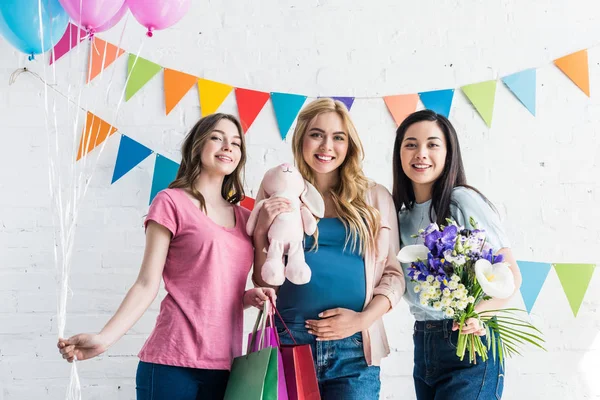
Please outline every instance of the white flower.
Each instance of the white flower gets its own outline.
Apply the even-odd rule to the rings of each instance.
[[[488,295],[495,298],[507,298],[511,296],[515,290],[514,277],[508,263],[503,262],[492,265],[487,259],[481,259],[476,262],[474,267],[477,280],[484,292]]]
[[[458,308],[458,304],[456,300],[453,300],[452,302],[451,300],[450,307],[454,308]]]
[[[453,309],[451,308],[447,308],[444,312],[445,317],[446,317],[450,318],[454,316],[455,313]]]
[[[452,280],[448,283],[448,287],[452,290],[456,290],[458,288],[458,284],[457,281],[453,280]]]
[[[444,297],[449,297],[451,296],[451,292],[449,288],[447,286],[442,292]]]
[[[454,274],[453,276],[452,274],[451,281],[455,281],[456,282],[460,281],[460,277],[458,275]]]
[[[427,275],[426,281],[431,284],[433,284],[431,283],[435,280],[434,279],[433,275],[429,275],[428,277]]]
[[[427,291],[430,286],[429,282],[425,281],[422,281],[420,285],[421,285],[422,292],[423,291]]]
[[[459,284],[458,286],[458,290],[462,290],[460,291],[466,290],[465,286],[463,284]]]
[[[460,310],[464,310],[467,307],[468,303],[467,301],[463,300],[462,300],[458,302],[458,307]]]
[[[433,308],[436,310],[441,310],[442,306],[441,302],[438,301],[433,304]]]
[[[422,245],[409,245],[402,248],[397,255],[397,259],[402,263],[411,263],[418,260],[426,260],[429,250],[426,246]]]
[[[441,286],[441,282],[437,280],[436,279],[433,283],[433,287],[438,288],[442,287]]]
[[[429,292],[427,291],[422,291],[420,295],[420,298],[421,300],[426,299],[424,300],[429,300],[430,296]]]
[[[475,299],[473,296],[469,296],[467,299],[468,302],[470,303],[474,303]]]
[[[442,305],[445,307],[449,307],[451,303],[451,299],[447,297],[441,300]]]
[[[454,250],[446,250],[444,253],[444,257],[446,261],[452,262],[458,265],[462,265],[466,262],[466,258],[463,254],[459,254],[455,256],[452,254]]]
[[[415,285],[413,289],[414,293],[419,293],[421,290],[421,286],[419,285]]]
[[[455,290],[453,293],[453,297],[456,299],[460,299],[462,298],[462,294],[463,292],[459,290]]]
[[[420,303],[423,306],[428,306],[428,300],[422,297],[421,296]]]
[[[442,296],[442,292],[441,289],[437,288],[435,290],[435,296],[439,298]]]

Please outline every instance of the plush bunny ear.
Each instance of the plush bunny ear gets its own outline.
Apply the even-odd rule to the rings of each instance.
[[[314,215],[320,218],[323,218],[325,209],[324,201],[321,195],[315,187],[310,183],[305,180],[305,188],[303,192],[300,196],[301,200],[310,211]]]

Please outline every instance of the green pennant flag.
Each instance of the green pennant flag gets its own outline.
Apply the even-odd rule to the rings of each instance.
[[[553,264],[555,270],[557,274],[575,317],[576,317],[586,292],[595,268],[595,264]]]
[[[130,54],[128,62],[128,75],[129,79],[126,88],[126,96],[125,100],[128,101],[138,91],[163,68],[159,65],[143,58]]]
[[[497,80],[491,80],[489,81],[466,85],[461,88],[464,93],[484,120],[488,127],[491,127]]]

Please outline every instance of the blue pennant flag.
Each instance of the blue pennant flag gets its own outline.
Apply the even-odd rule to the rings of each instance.
[[[503,82],[519,100],[530,112],[535,117],[536,101],[536,69],[528,69],[523,71],[512,74],[501,79]]]
[[[116,161],[111,184],[115,182],[127,173],[150,155],[153,151],[145,146],[125,135],[121,135],[121,138]]]
[[[282,139],[285,139],[289,130],[305,101],[307,97],[305,96],[285,93],[271,92],[271,98],[280,133]]]
[[[329,98],[340,101],[345,105],[348,110],[349,112],[351,108],[355,99],[354,97],[348,97],[330,96],[321,96],[318,98]]]
[[[154,198],[161,190],[166,189],[171,182],[175,180],[179,168],[179,164],[157,153],[155,164],[149,204],[151,204]]]
[[[522,284],[520,289],[527,311],[530,313],[546,279],[551,267],[550,263],[523,261],[517,261],[522,277]]]
[[[446,89],[444,90],[440,90],[424,92],[419,93],[420,98],[426,109],[429,109],[448,118],[450,111],[453,99],[454,89]]]

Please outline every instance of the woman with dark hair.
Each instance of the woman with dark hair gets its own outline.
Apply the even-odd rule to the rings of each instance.
[[[68,361],[89,359],[103,353],[132,327],[156,297],[162,276],[167,294],[162,302],[155,327],[140,352],[136,380],[137,400],[185,399],[223,399],[233,358],[242,354],[243,309],[250,306],[261,307],[264,301],[276,297],[273,288],[244,289],[254,256],[252,241],[245,229],[250,212],[236,204],[244,198],[242,178],[246,157],[244,136],[237,118],[227,114],[213,114],[200,119],[186,137],[182,147],[182,160],[175,180],[154,198],[145,220],[146,234],[146,248],[139,275],[115,314],[98,334],[79,334],[67,339],[59,339],[58,346],[63,357]]]
[[[419,231],[428,227],[430,223],[446,224],[446,218],[451,218],[460,226],[471,229],[470,218],[474,218],[480,229],[486,230],[486,240],[498,254],[502,254],[505,262],[509,263],[515,279],[515,292],[519,290],[521,277],[517,263],[510,249],[510,245],[497,214],[489,201],[478,191],[467,184],[457,135],[455,129],[447,118],[430,110],[422,110],[409,115],[397,129],[393,153],[393,198],[399,217],[401,247],[421,243],[423,239],[412,237]],[[486,363],[479,359],[472,365],[467,358],[462,361],[455,355],[459,327],[453,320],[445,318],[443,312],[421,303],[413,282],[408,281],[405,298],[416,321],[414,327],[414,368],[413,375],[417,399],[488,399],[501,397],[504,383],[504,372],[499,363],[491,358]],[[478,319],[471,318],[466,321],[461,333],[484,336],[486,331]],[[475,311],[501,309],[509,299],[493,299],[480,302]],[[406,277],[410,265],[402,264]]]

